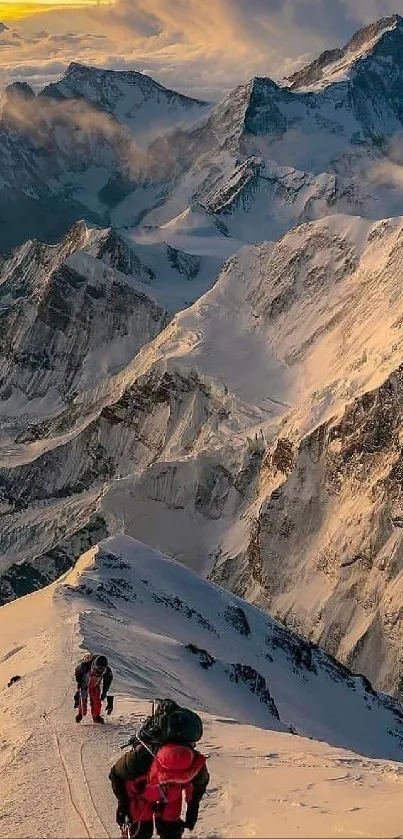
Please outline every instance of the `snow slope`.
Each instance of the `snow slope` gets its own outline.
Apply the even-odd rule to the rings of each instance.
[[[134,231],[120,230],[119,235],[139,262],[139,267],[136,273],[139,280],[149,286],[150,291],[166,309],[173,313],[181,310],[192,304],[213,285],[225,260],[235,252],[243,243],[219,235],[209,234],[204,237],[193,237],[172,225],[167,229],[162,228],[157,231]]]
[[[125,537],[115,537],[88,553],[62,581],[0,609],[0,681],[3,697],[0,715],[0,786],[2,801],[0,836],[100,837],[116,835],[115,802],[107,778],[109,767],[120,754],[119,748],[149,710],[148,700],[162,692],[199,710],[205,722],[204,744],[212,778],[208,796],[204,799],[195,836],[356,836],[398,836],[402,777],[401,758],[402,711],[393,701],[374,693],[368,684],[249,605],[200,579],[183,567]],[[74,723],[72,671],[84,648],[106,653],[114,670],[115,712],[102,730]],[[279,712],[280,721],[262,687],[265,678]],[[236,662],[245,679],[231,680],[231,666]],[[291,721],[299,726],[300,737],[284,731]],[[200,647],[198,656],[185,646],[190,643]],[[22,678],[8,688],[6,683],[16,674]],[[202,647],[217,657],[213,664]]]
[[[358,209],[364,216],[401,208],[400,188],[378,182],[372,164],[393,162],[393,136],[401,128],[402,20],[396,15],[356,34],[351,42],[347,78],[306,91],[257,78],[240,87],[194,128],[155,141],[140,162],[130,159],[131,136],[114,116],[88,134],[80,121],[65,126],[64,112],[77,116],[73,99],[59,103],[40,96],[40,106],[25,86],[12,86],[5,98],[2,121],[5,188],[36,190],[51,159],[53,196],[64,183],[63,199],[82,192],[86,203],[115,218],[122,234],[91,233],[89,245],[38,284],[39,298],[25,292],[23,274],[36,246],[31,243],[3,263],[14,275],[3,283],[7,343],[2,365],[3,446],[0,467],[2,570],[13,574],[0,582],[2,601],[50,581],[93,541],[122,528],[272,610],[375,680],[378,686],[401,694],[400,640],[403,629],[400,606],[402,494],[401,481],[402,217],[368,220],[351,215]],[[275,239],[298,219],[326,216],[303,224],[276,241],[243,248],[225,265],[217,285],[158,334],[163,323],[147,288],[176,307],[189,304],[210,284],[214,266],[249,237],[253,242],[269,234]],[[29,116],[39,113],[41,131],[32,146],[31,126],[14,124],[22,100]],[[122,306],[122,294],[138,301],[137,279],[147,284],[142,315]],[[83,131],[84,182],[77,171],[76,125]],[[112,251],[117,261],[106,272],[103,236],[116,238]],[[85,169],[95,150],[98,170]],[[78,273],[83,297],[72,293]],[[66,316],[69,358],[64,356]]]

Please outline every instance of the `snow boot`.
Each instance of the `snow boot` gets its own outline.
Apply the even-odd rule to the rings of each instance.
[[[93,722],[96,723],[104,724],[104,718],[101,716],[97,716],[93,718]]]
[[[81,713],[77,713],[76,717],[75,718],[76,723],[80,723],[82,719],[82,715]]]

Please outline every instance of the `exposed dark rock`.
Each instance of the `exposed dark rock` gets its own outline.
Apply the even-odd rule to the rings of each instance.
[[[229,624],[238,632],[243,636],[247,636],[251,634],[250,626],[246,615],[241,606],[228,606],[224,614],[225,621]]]
[[[7,687],[13,686],[12,685],[22,679],[20,675],[13,675],[9,681],[8,680]]]
[[[305,671],[317,674],[317,669],[313,655],[314,645],[300,637],[295,635],[289,630],[274,627],[270,625],[270,633],[266,639],[266,643],[270,650],[281,649],[287,656],[295,672],[299,672],[303,675]]]
[[[169,261],[174,269],[180,274],[185,276],[189,280],[195,279],[199,273],[201,265],[201,261],[199,257],[185,253],[167,244],[167,254]]]
[[[291,441],[285,438],[278,438],[275,448],[271,456],[271,465],[275,472],[278,470],[285,474],[287,474],[292,471],[295,459],[294,447]]]
[[[186,645],[186,649],[192,653],[198,656],[201,668],[205,670],[209,669],[214,664],[216,660],[214,656],[213,656],[204,649],[200,648],[194,643],[190,643]]]
[[[189,606],[176,595],[171,595],[164,593],[158,593],[153,592],[152,597],[154,601],[183,614],[190,620],[194,620],[202,626],[202,627],[218,637],[219,633],[209,620],[204,617],[200,612]]]
[[[278,720],[280,720],[279,712],[267,686],[266,681],[263,676],[256,671],[253,667],[239,663],[230,665],[228,671],[231,681],[238,683],[242,683],[254,694],[258,696],[261,702],[267,706],[271,714]]]
[[[195,499],[195,508],[208,518],[215,519],[220,518],[227,500],[229,492],[234,483],[234,479],[230,472],[218,463],[214,469],[205,470],[205,475],[202,471]]]

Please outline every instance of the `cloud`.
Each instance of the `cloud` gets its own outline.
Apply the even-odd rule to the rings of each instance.
[[[216,100],[222,98],[230,89],[256,75],[268,75],[277,80],[293,72],[324,49],[344,44],[357,28],[384,15],[403,10],[403,0],[210,0],[117,0],[109,6],[92,7],[90,12],[83,9],[44,13],[19,24],[19,34],[8,31],[0,35],[0,84],[22,77],[36,87],[58,78],[72,59],[87,64],[118,69],[134,69],[149,73],[164,84],[194,96]]]
[[[389,160],[384,160],[376,163],[369,175],[369,181],[389,188],[403,188],[403,167],[402,165]]]
[[[92,64],[97,60],[108,59],[111,46],[106,37],[100,34],[92,34],[72,32],[60,34],[43,31],[25,37],[20,33],[8,30],[0,33],[0,84],[3,88],[12,81],[21,80],[27,81],[35,89],[39,89],[63,75],[69,63],[77,59],[78,53],[82,62]]]
[[[403,134],[399,132],[394,134],[389,140],[385,150],[386,157],[373,163],[372,169],[366,174],[370,181],[382,186],[398,188],[400,191],[403,187]]]
[[[402,0],[324,0],[216,0],[208,4],[203,0],[115,0],[115,4],[102,14],[107,15],[112,23],[123,25],[137,35],[141,34],[139,23],[143,16],[153,22],[153,35],[157,34],[164,43],[184,43],[206,49],[210,46],[220,46],[222,53],[236,54],[253,47],[257,50],[256,60],[260,61],[261,51],[269,57],[274,53],[294,58],[321,43],[338,45],[350,36],[356,28],[384,15],[397,11],[396,6],[403,6]]]
[[[110,115],[97,109],[84,99],[62,101],[47,97],[32,97],[14,86],[3,98],[2,107],[2,130],[11,131],[13,137],[16,133],[23,147],[24,139],[27,138],[31,152],[33,143],[38,152],[46,149],[46,157],[53,155],[59,162],[65,158],[70,161],[76,160],[80,167],[83,160],[91,161],[95,165],[102,165],[107,157],[112,171],[121,172],[137,181],[146,170],[155,171],[160,167],[168,165],[167,156],[159,159],[157,148],[153,156],[139,144],[134,136]],[[77,149],[81,151],[77,159]]]
[[[201,84],[216,90],[218,96],[254,75],[268,75],[277,80],[292,72],[325,49],[344,44],[358,28],[382,16],[403,10],[403,0],[212,0],[115,0],[115,5],[99,13],[108,19],[111,27],[124,34],[130,32],[136,43],[135,51],[139,59],[145,61],[150,70],[158,70],[174,79],[185,76],[187,86],[196,94],[197,77]],[[150,33],[148,37],[144,37],[144,15],[149,23]]]

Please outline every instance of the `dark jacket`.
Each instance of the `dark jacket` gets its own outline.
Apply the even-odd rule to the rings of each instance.
[[[126,753],[115,763],[110,772],[109,776],[114,794],[123,807],[127,806],[126,781],[131,780],[146,775],[150,769],[153,759],[153,755],[148,752],[143,746],[139,744],[132,750]],[[193,780],[192,783],[193,788],[192,803],[198,804],[205,792],[207,788],[210,778],[207,768],[204,766]]]
[[[91,667],[93,661],[96,657],[96,653],[90,657],[86,657],[75,669],[75,676],[77,684],[77,688],[87,690]],[[103,675],[100,680],[101,692],[102,697],[105,698],[109,690],[113,680],[113,675],[112,670],[109,665],[108,665]]]

